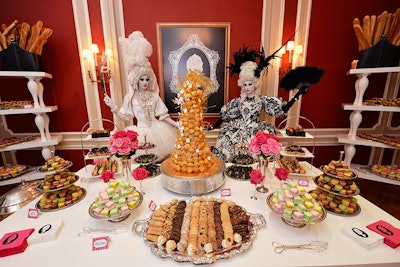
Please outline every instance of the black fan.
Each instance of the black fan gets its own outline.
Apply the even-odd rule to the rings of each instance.
[[[311,85],[318,83],[321,77],[323,76],[324,72],[323,70],[317,67],[311,66],[302,66],[294,69],[290,71],[282,77],[280,83],[280,87],[286,90],[291,90],[296,89],[307,88]]]

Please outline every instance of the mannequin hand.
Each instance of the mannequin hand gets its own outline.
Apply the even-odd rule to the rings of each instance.
[[[107,106],[111,108],[111,110],[116,110],[117,108],[112,101],[112,99],[107,95],[105,95],[103,100]]]

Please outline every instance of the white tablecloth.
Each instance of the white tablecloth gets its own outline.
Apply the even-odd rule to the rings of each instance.
[[[367,250],[350,239],[341,232],[341,227],[351,222],[366,225],[382,219],[390,223],[394,226],[400,228],[400,221],[379,208],[360,196],[356,196],[361,207],[361,213],[353,217],[346,217],[329,214],[323,222],[315,225],[308,225],[302,228],[295,228],[284,223],[279,216],[271,211],[266,204],[266,198],[268,194],[257,193],[258,200],[250,199],[254,186],[247,181],[240,181],[227,178],[222,188],[231,188],[231,199],[251,213],[260,213],[266,218],[267,226],[258,231],[252,247],[245,252],[228,259],[219,260],[212,266],[353,266],[357,265],[373,266],[400,266],[400,248],[394,249],[384,245]],[[99,189],[107,186],[101,180],[93,179],[78,184],[87,189],[87,196],[80,202],[68,208],[58,211],[41,213],[37,219],[28,218],[28,209],[34,207],[38,199],[27,205],[19,211],[0,222],[0,237],[9,232],[29,228],[35,224],[62,219],[64,226],[57,239],[49,242],[28,246],[24,253],[0,258],[0,267],[25,266],[51,267],[92,266],[103,267],[118,266],[177,266],[177,262],[171,259],[164,259],[154,255],[141,237],[131,231],[119,235],[109,234],[111,241],[108,250],[92,251],[92,238],[108,235],[101,233],[96,233],[78,237],[78,233],[86,226],[93,228],[104,228],[122,224],[131,226],[135,220],[149,218],[151,211],[148,206],[151,200],[159,205],[169,201],[173,198],[188,199],[189,196],[175,194],[164,189],[161,184],[159,176],[143,181],[144,200],[141,206],[131,214],[129,218],[122,222],[116,223],[93,219],[88,213],[88,208],[95,198]],[[313,240],[325,241],[329,243],[328,249],[320,253],[306,250],[289,250],[279,254],[275,253],[271,244],[274,240],[284,244],[296,244],[307,243]],[[208,194],[220,198],[220,189]],[[76,174],[84,177],[84,168]],[[180,266],[192,266],[192,263],[181,263]],[[278,188],[276,182],[269,187]],[[131,180],[133,185],[138,186],[138,182]],[[310,179],[310,188],[314,186]]]

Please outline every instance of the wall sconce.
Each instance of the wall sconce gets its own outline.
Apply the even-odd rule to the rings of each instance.
[[[106,83],[110,83],[111,78],[111,74],[109,60],[112,55],[111,49],[107,49],[103,51],[100,63],[97,62],[97,54],[99,53],[99,49],[97,44],[91,44],[90,49],[83,49],[83,57],[90,62],[89,67],[88,74],[91,81],[101,84],[105,94]],[[93,68],[95,76],[92,74]]]
[[[302,54],[303,52],[303,46],[301,45],[295,45],[294,41],[288,41],[286,45],[287,46],[282,47],[280,51],[277,53],[282,57],[287,53],[285,52],[289,52],[288,59],[288,67],[286,68],[286,72],[291,70],[293,68],[297,67],[298,63],[298,56]]]

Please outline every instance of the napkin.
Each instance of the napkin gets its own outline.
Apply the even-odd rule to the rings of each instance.
[[[393,226],[387,222],[383,220],[381,220],[374,223],[367,225],[367,228],[379,234],[384,237],[384,243],[393,248],[397,248],[400,244],[400,229]]]
[[[353,240],[360,245],[367,249],[369,249],[378,246],[383,243],[384,237],[366,228],[364,224],[364,226],[355,223],[351,223],[346,225],[341,229],[344,234]]]
[[[33,234],[28,237],[27,242],[30,245],[41,243],[57,239],[58,236],[61,231],[63,225],[63,221],[61,220],[57,220],[53,221],[48,221],[48,222],[35,225],[35,230]]]
[[[4,234],[2,238],[0,240],[0,257],[4,257],[7,256],[24,252],[27,246],[28,246],[27,241],[27,239],[35,229],[31,228],[29,229],[21,230]]]

